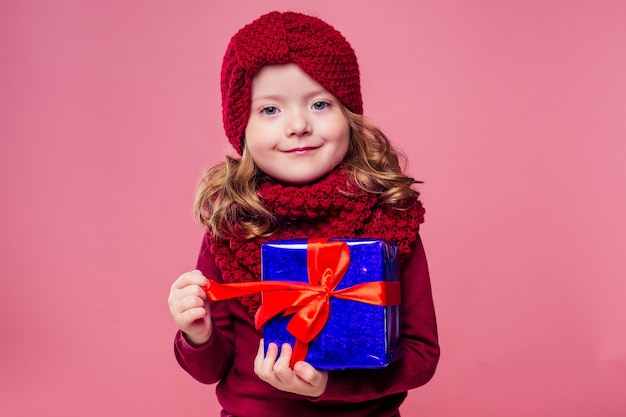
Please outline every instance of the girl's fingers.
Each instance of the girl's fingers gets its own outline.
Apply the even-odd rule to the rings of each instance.
[[[275,373],[280,380],[286,380],[293,372],[290,366],[290,362],[292,354],[292,348],[288,343],[284,343],[281,347],[280,355],[274,364],[273,369]]]
[[[199,308],[191,308],[184,311],[183,314],[186,315],[186,322],[191,323],[195,322],[195,321],[206,317],[208,313],[206,309],[202,307],[197,307]]]
[[[171,290],[179,290],[191,285],[204,286],[208,286],[209,282],[199,270],[192,270],[194,271],[187,272],[181,275],[172,285]]]
[[[322,374],[306,362],[302,361],[298,361],[294,366],[294,371],[298,377],[307,383],[311,385],[315,385],[319,384],[322,378]]]
[[[170,311],[173,315],[178,313],[182,313],[191,308],[200,307],[204,307],[208,308],[206,301],[208,297],[206,293],[199,285],[191,284],[180,288],[176,288],[176,283],[171,290],[168,299],[168,303],[170,307]]]
[[[264,361],[264,368],[267,368],[267,370],[273,370],[274,365],[276,360],[278,356],[278,348],[276,344],[271,342],[268,346]]]
[[[207,296],[196,286],[195,286],[181,290],[175,291],[171,294],[168,302],[170,307],[171,314],[174,315],[185,313],[189,310],[192,309],[200,308],[204,310],[209,308],[206,301]]]
[[[279,357],[278,352],[278,347],[274,342],[268,345],[267,353],[264,355],[264,342],[262,338],[254,362],[254,372],[260,379],[281,390],[307,396],[316,397],[320,396],[324,391],[326,387],[328,376],[327,371],[318,371],[309,364],[301,360],[295,364],[294,369],[290,369],[289,365],[293,352],[292,347],[286,343],[281,346]]]
[[[272,384],[276,379],[274,372],[274,367],[278,353],[278,346],[274,343],[270,343],[265,354],[264,353],[264,344],[263,339],[261,339],[258,352],[254,362],[254,369],[256,374],[263,380]]]
[[[254,370],[256,374],[260,376],[259,373],[262,366],[262,363],[264,359],[264,339],[261,339],[259,343],[259,348],[258,346],[257,354],[254,360]]]

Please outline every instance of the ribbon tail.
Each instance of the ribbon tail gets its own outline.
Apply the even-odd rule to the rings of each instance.
[[[253,294],[258,292],[269,291],[296,290],[307,290],[311,288],[308,284],[272,281],[260,282],[253,282],[231,283],[227,284],[219,283],[211,280],[208,286],[203,288],[210,300],[217,301]]]
[[[223,284],[222,284],[211,280],[208,286],[203,288],[210,300],[215,301],[247,295],[255,293],[259,291],[257,286],[252,283]]]
[[[296,339],[293,350],[290,362],[290,366],[293,370],[294,365],[299,361],[304,361],[308,352],[308,343],[302,341],[298,339]]]

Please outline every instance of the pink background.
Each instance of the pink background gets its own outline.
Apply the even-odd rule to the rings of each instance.
[[[1,193],[0,416],[217,416],[213,387],[196,383],[177,366],[172,351],[173,324],[165,304],[170,285],[179,274],[193,267],[202,232],[191,216],[195,183],[204,168],[220,160],[227,147],[221,125],[218,83],[221,57],[233,31],[265,11],[291,9],[316,14],[343,31],[360,58],[366,112],[410,158],[410,172],[426,182],[421,188],[428,215],[422,233],[429,258],[443,350],[439,371],[429,385],[410,392],[402,416],[534,416],[626,416],[626,233],[624,207],[626,203],[626,9],[624,1],[337,1],[196,1],[20,0],[0,3],[0,189]]]

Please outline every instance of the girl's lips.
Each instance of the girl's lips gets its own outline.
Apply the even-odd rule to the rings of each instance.
[[[307,153],[312,151],[318,149],[318,147],[310,146],[312,147],[301,147],[295,148],[288,150],[282,152],[288,153],[295,154]]]

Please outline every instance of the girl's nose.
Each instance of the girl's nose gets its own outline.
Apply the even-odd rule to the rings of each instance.
[[[297,111],[293,111],[288,118],[286,126],[286,132],[287,136],[292,137],[298,137],[306,135],[311,133],[311,126],[308,118],[304,112],[299,110]]]

